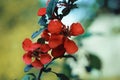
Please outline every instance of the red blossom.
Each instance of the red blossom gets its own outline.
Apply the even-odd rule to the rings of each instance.
[[[46,8],[40,8],[38,11],[38,16],[42,16],[46,14]]]
[[[46,53],[42,54],[33,52],[27,52],[29,53],[25,53],[23,56],[23,60],[27,65],[32,64],[33,67],[41,69],[45,63],[46,64],[49,63],[51,60],[52,59],[50,55]]]
[[[56,34],[60,33],[62,29],[62,25],[61,21],[60,21],[56,19],[52,20],[51,20],[48,25],[48,30],[51,34],[55,33]]]
[[[84,30],[81,25],[80,23],[73,23],[70,28],[70,30],[68,26],[67,29],[65,25],[62,29],[59,29],[59,33],[60,34],[56,33],[58,34],[51,34],[51,35],[49,39],[49,45],[51,49],[52,47],[52,53],[51,54],[55,57],[56,57],[60,56],[64,54],[64,51],[65,51],[69,54],[73,54],[78,51],[78,48],[74,41],[70,40],[69,37],[73,36],[77,36],[83,33],[84,31]],[[61,45],[63,45],[65,46],[61,46],[64,47],[62,49],[66,49],[64,50],[62,52],[61,47],[57,47]],[[54,27],[52,27],[54,31],[50,30],[52,31],[49,30],[51,32],[49,33],[57,31],[58,29],[56,30],[57,29],[54,30]],[[49,28],[51,29],[51,26],[48,26],[48,30]]]
[[[27,38],[27,40],[26,38],[23,42],[23,48],[26,52],[27,51],[23,56],[23,61],[27,64],[29,65],[30,63],[33,67],[41,69],[42,68],[44,64],[46,64],[50,62],[52,58],[51,57],[47,52],[51,49],[48,44],[33,43],[32,42],[31,40]]]

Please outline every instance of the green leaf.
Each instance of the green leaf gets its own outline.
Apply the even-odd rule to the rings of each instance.
[[[61,80],[69,80],[69,79],[65,74],[57,73],[56,72],[57,77]]]
[[[31,38],[33,39],[39,35],[41,32],[42,34],[42,30],[43,31],[47,28],[40,28],[40,29],[32,34]]]
[[[38,24],[40,24],[40,26],[42,26],[46,27],[47,26],[46,21],[47,23],[46,16],[42,16],[39,21]]]
[[[92,68],[94,68],[98,70],[101,70],[102,66],[102,63],[98,56],[97,56],[93,54],[89,54],[86,56],[89,62],[89,66]]]
[[[47,7],[47,12],[48,18],[51,18],[55,8],[58,0],[50,0],[50,1]]]
[[[24,68],[24,72],[28,72],[33,66],[32,65],[28,65]]]

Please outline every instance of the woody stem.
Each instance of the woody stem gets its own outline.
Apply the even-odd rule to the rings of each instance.
[[[38,78],[37,80],[42,80],[40,78],[42,74],[43,70],[43,68],[42,68],[39,73]]]

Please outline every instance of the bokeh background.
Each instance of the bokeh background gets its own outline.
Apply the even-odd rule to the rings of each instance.
[[[64,63],[61,59],[56,62],[53,66],[53,70],[64,73],[69,76],[71,76],[71,79],[72,80],[81,80],[77,78],[80,78],[84,80],[120,80],[120,1],[118,0],[78,0],[78,4],[80,8],[72,11],[74,12],[69,14],[66,18],[70,18],[68,20],[64,19],[65,24],[69,25],[70,22],[79,21],[84,27],[86,31],[86,33],[89,33],[93,36],[88,36],[81,40],[82,39],[78,39],[75,41],[80,42],[80,49],[80,50],[82,50],[77,53],[78,59],[81,61],[75,62],[70,60],[65,62]],[[40,6],[45,6],[45,1],[47,0],[36,1],[32,0],[28,1],[24,0],[11,0],[13,1],[7,0],[1,0],[0,3],[0,80],[22,80],[22,79],[25,74],[23,68],[24,70],[25,65],[23,61],[22,60],[22,56],[24,52],[21,45],[22,45],[22,41],[26,38],[30,38],[32,33],[40,28],[39,24],[38,23],[39,17],[37,16],[37,12]],[[101,70],[95,70],[95,69],[91,72],[87,72],[84,68],[87,63],[86,59],[84,59],[84,54],[89,53],[89,52],[95,55],[100,59],[102,63],[102,67]],[[43,80],[57,80],[56,76],[53,74],[48,74],[43,77]],[[77,77],[76,79],[75,77],[76,75]],[[72,79],[73,76],[74,78],[75,79]],[[32,70],[35,71],[36,73],[36,70]],[[80,17],[77,16],[79,15]],[[66,65],[68,66],[63,66]]]

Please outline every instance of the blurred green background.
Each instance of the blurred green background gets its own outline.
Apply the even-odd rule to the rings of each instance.
[[[21,80],[24,74],[23,70],[25,65],[24,64],[22,58],[22,54],[23,56],[24,52],[21,45],[22,45],[22,41],[27,37],[30,37],[33,32],[39,28],[39,25],[37,24],[38,20],[37,11],[39,7],[38,8],[39,4],[38,1],[30,0],[31,1],[25,0],[0,0],[0,80]]]

